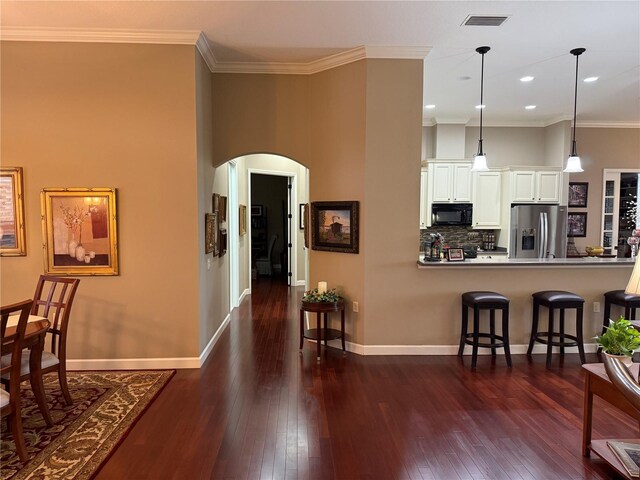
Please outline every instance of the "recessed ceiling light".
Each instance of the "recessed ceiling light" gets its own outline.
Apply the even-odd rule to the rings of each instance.
[[[528,105],[524,107],[526,108],[524,109],[531,110],[532,110],[536,108],[536,105]]]
[[[529,82],[533,80],[534,80],[535,77],[531,76],[525,76],[519,79],[521,80],[519,81],[524,82]]]
[[[478,109],[483,109],[487,106],[483,104],[479,105],[476,105],[475,108]]]
[[[583,80],[585,82],[589,83],[597,81],[599,77],[595,76],[591,77],[588,77]]]
[[[435,105],[433,104],[428,104],[430,105],[425,105],[425,108],[428,109],[434,109],[435,107]]]

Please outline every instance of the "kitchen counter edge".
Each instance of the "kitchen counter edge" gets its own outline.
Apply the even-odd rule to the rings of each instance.
[[[488,259],[478,258],[455,262],[449,262],[445,260],[438,262],[425,262],[419,257],[417,264],[419,269],[448,268],[457,268],[468,267],[477,268],[481,267],[490,268],[522,267],[535,268],[566,267],[632,267],[634,264],[634,259],[628,258],[606,258],[585,257],[581,258],[530,259],[516,258],[496,258]]]

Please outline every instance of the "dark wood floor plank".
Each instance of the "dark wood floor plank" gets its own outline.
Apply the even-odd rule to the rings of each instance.
[[[331,348],[323,350],[320,364],[316,360],[315,344],[306,341],[304,351],[299,352],[298,311],[302,288],[290,288],[262,278],[254,286],[252,295],[232,313],[229,327],[223,333],[201,370],[179,370],[97,475],[96,480],[222,479],[349,480],[469,480],[492,479],[524,480],[579,479],[602,480],[615,478],[613,471],[597,459],[584,459],[580,453],[582,418],[583,373],[576,353],[555,358],[547,370],[544,356],[513,355],[513,369],[507,369],[501,356],[494,360],[487,356],[479,359],[477,371],[471,371],[467,362],[452,356],[359,356]],[[634,421],[595,398],[593,436],[630,438],[639,435]]]

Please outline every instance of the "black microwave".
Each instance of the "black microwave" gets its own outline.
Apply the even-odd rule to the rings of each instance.
[[[472,225],[472,204],[433,204],[431,222],[432,225]]]

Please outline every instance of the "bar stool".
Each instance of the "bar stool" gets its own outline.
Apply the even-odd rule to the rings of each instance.
[[[617,305],[624,308],[624,317],[628,320],[636,320],[636,309],[640,308],[640,296],[636,295],[627,294],[622,290],[612,290],[614,291],[609,291],[604,294],[605,300],[602,333],[605,333],[606,328],[609,324],[612,305]]]
[[[560,353],[564,356],[564,347],[577,346],[582,364],[586,363],[584,350],[583,335],[583,313],[584,299],[574,293],[563,291],[541,291],[532,294],[533,300],[533,315],[531,335],[527,355],[531,355],[534,344],[536,341],[547,345],[547,353],[546,364],[548,368],[551,364],[552,346],[560,346]],[[576,309],[576,335],[565,334],[564,325],[565,309]],[[549,314],[548,331],[538,332],[538,324],[539,310],[540,306],[547,307]],[[554,331],[554,310],[559,308],[560,312],[559,331]],[[556,341],[552,340],[555,336],[560,338]]]
[[[512,366],[510,353],[508,327],[509,319],[509,302],[508,298],[498,293],[486,291],[474,291],[462,293],[462,324],[458,356],[462,358],[465,344],[473,345],[472,356],[472,369],[476,368],[478,348],[491,348],[492,356],[496,357],[496,348],[504,348],[506,361],[508,366]],[[482,333],[479,328],[480,310],[489,310],[490,314],[490,333]],[[502,322],[502,326],[501,335],[496,335],[495,330],[495,310],[501,310]],[[473,333],[467,333],[468,325],[468,308],[473,308],[474,314],[474,329]],[[491,343],[481,343],[479,338],[489,338]]]

